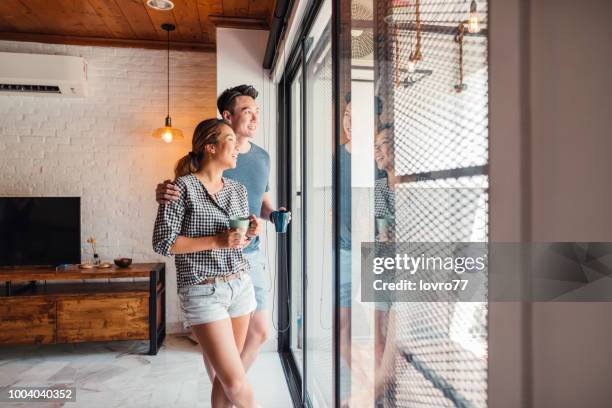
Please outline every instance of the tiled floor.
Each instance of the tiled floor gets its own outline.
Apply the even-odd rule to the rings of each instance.
[[[120,342],[18,347],[0,349],[0,389],[10,386],[46,386],[61,384],[76,387],[77,403],[0,403],[0,407],[92,407],[112,408],[117,407],[210,407],[209,398],[211,386],[205,371],[198,346],[183,337],[169,336],[157,356],[145,355],[148,346],[146,342]],[[292,406],[278,356],[275,352],[262,353],[247,375],[255,390],[257,401],[264,408],[288,408]]]

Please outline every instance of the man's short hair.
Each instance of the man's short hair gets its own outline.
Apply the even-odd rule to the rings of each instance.
[[[234,113],[233,110],[235,106],[235,99],[240,96],[249,96],[256,100],[258,95],[258,91],[254,87],[250,85],[240,85],[235,87],[229,88],[224,91],[220,95],[217,100],[217,106],[220,114],[223,115],[223,112],[227,110],[232,114]]]

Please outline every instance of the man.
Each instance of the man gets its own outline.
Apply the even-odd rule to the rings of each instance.
[[[258,215],[262,218],[268,220],[274,211],[270,200],[269,187],[270,158],[267,152],[250,140],[255,136],[258,124],[259,110],[255,100],[259,94],[254,87],[247,85],[242,85],[227,89],[217,98],[217,106],[220,114],[231,126],[237,137],[239,152],[236,168],[224,171],[224,176],[239,182],[246,186],[248,196],[250,213]],[[251,318],[245,343],[241,357],[246,371],[250,367],[256,358],[260,348],[270,336],[266,319],[267,299],[267,285],[265,273],[266,258],[260,247],[259,237],[257,237],[242,251],[251,264],[251,275],[255,289],[257,307]],[[156,199],[158,203],[165,203],[178,198],[178,189],[168,179],[156,187]],[[214,373],[206,360],[205,362],[210,379],[214,379]],[[286,208],[280,207],[279,211]]]
[[[359,195],[353,196],[351,173],[352,149],[352,110],[351,91],[345,95],[345,108],[342,123],[343,135],[340,146],[337,146],[337,158],[340,164],[340,213],[341,217],[339,230],[340,248],[339,254],[340,260],[340,336],[342,364],[340,368],[342,381],[340,387],[341,400],[343,405],[352,400],[359,401],[360,389],[355,395],[351,395],[351,390],[357,390],[350,384],[353,379],[360,381],[359,368],[354,369],[352,375],[349,371],[355,361],[358,367],[363,363],[360,356],[364,356],[361,349],[357,349],[357,355],[352,355],[353,347],[351,343],[352,301],[352,240],[353,236],[352,225],[352,215],[353,197],[359,199]],[[383,110],[383,103],[379,97],[374,97],[376,120],[378,126]],[[358,240],[364,240],[359,235],[359,230],[356,234]]]
[[[343,136],[341,143],[337,148],[337,158],[340,164],[340,197],[341,215],[339,232],[340,244],[340,300],[340,353],[343,361],[340,368],[342,381],[340,385],[340,394],[343,407],[349,401],[351,390],[351,375],[350,371],[352,358],[351,353],[352,272],[351,256],[352,242],[351,226],[352,222],[352,193],[351,170],[352,138],[352,114],[351,91],[345,95],[345,109],[342,122]]]

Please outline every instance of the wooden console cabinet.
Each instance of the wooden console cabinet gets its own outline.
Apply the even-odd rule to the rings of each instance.
[[[165,337],[165,265],[161,263],[134,264],[127,268],[83,269],[73,266],[61,269],[30,267],[26,268],[0,269],[0,282],[5,281],[5,290],[0,295],[0,345],[72,343],[98,341],[131,340],[149,340],[149,355],[156,355]],[[73,283],[56,283],[52,281],[104,279],[104,281]],[[127,282],[113,281],[119,278],[149,278],[145,281]]]

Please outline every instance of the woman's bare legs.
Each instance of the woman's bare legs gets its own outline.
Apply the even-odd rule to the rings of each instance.
[[[255,408],[255,403],[252,388],[246,379],[245,372],[240,356],[243,347],[250,318],[250,313],[236,318],[226,319],[191,327],[197,338],[207,359],[216,372],[212,393],[212,408],[229,408],[233,404],[240,408]]]
[[[387,326],[389,314],[389,311],[383,310],[375,310],[375,327],[374,346],[376,367],[381,365],[383,353],[385,349],[386,340],[387,336]]]
[[[340,340],[341,344],[340,353],[348,367],[351,368],[351,314],[352,310],[351,307],[340,307]]]
[[[384,394],[385,384],[392,379],[395,374],[393,368],[397,348],[396,339],[396,311],[393,309],[386,311],[376,311],[375,318],[376,322],[375,355],[375,382],[374,386],[376,399]]]
[[[205,355],[202,349],[202,354],[205,367],[207,373],[209,377],[211,384],[213,384],[215,379],[216,373],[214,368]],[[194,335],[197,339],[197,337],[194,331]],[[199,340],[198,343],[199,345]]]
[[[251,316],[249,326],[247,332],[245,343],[242,349],[241,358],[246,372],[248,370],[255,360],[261,347],[268,337],[267,317],[265,311],[255,311]],[[204,364],[211,383],[214,383],[215,375],[215,371],[205,355],[203,355]]]

